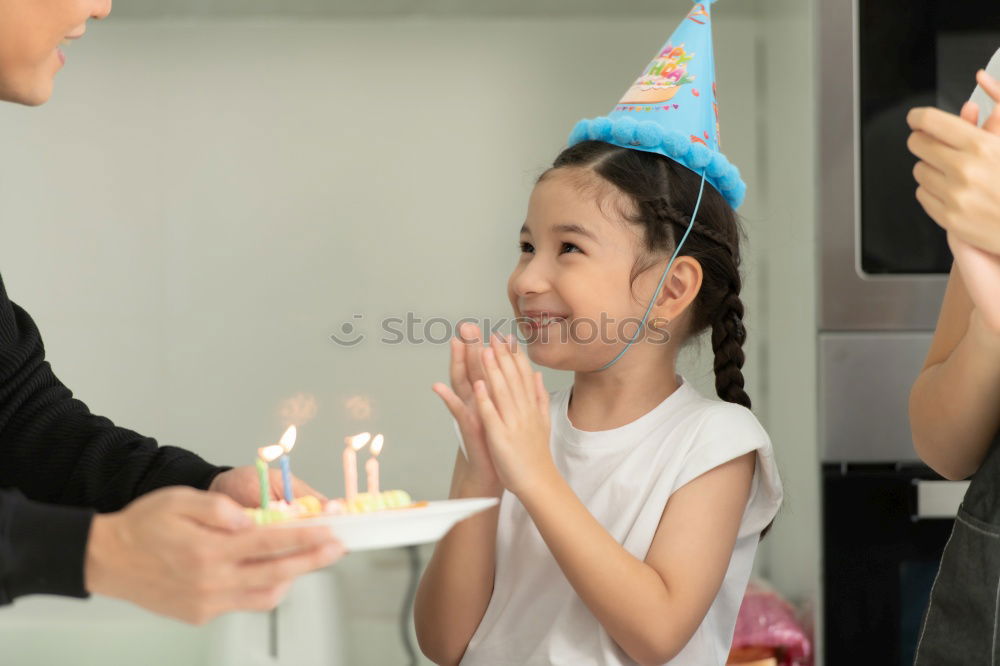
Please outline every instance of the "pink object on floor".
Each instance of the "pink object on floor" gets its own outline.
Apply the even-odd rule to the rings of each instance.
[[[772,648],[779,657],[778,666],[810,666],[813,662],[812,641],[798,619],[795,608],[770,587],[760,581],[752,581],[748,587],[738,615],[732,646],[733,650],[744,650],[750,648]]]

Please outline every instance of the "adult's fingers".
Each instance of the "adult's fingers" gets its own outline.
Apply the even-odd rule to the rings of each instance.
[[[931,166],[925,162],[920,161],[914,166],[913,175],[917,183],[935,196],[942,199],[945,198],[950,191],[945,175],[940,171]]]
[[[947,229],[946,222],[947,219],[946,214],[948,209],[944,202],[938,197],[931,193],[921,185],[916,192],[916,198],[928,215],[941,227]]]
[[[977,72],[976,79],[978,84],[989,97],[995,102],[1000,104],[1000,81],[991,75],[984,69],[981,69]]]
[[[322,502],[326,502],[330,499],[322,493],[318,491],[301,479],[293,476],[293,493],[295,497],[306,496],[314,496]]]
[[[234,598],[230,610],[253,611],[266,611],[271,610],[278,606],[284,598],[292,584],[286,583],[274,587],[248,590],[238,593]]]
[[[933,137],[939,141],[955,149],[966,150],[974,146],[981,139],[978,135],[978,129],[957,116],[932,107],[918,107],[910,110],[907,116],[907,123],[914,132],[923,132]]]
[[[329,527],[265,527],[246,531],[231,536],[228,540],[228,554],[239,561],[265,559],[289,555],[295,552],[336,543],[336,539]]]
[[[247,562],[238,567],[237,571],[244,588],[269,588],[292,581],[299,576],[314,570],[333,564],[345,554],[345,550],[341,544],[334,543],[301,551],[292,555],[268,560]]]
[[[965,102],[960,110],[959,117],[970,124],[978,126],[978,121],[980,110],[978,104],[970,100]]]
[[[240,529],[250,527],[253,523],[244,510],[234,499],[220,493],[208,492],[182,487],[173,487],[158,492],[162,493],[163,503],[160,508],[165,511],[176,513],[194,521],[203,526],[223,530]]]
[[[984,70],[978,70],[976,78],[977,82],[982,90],[996,103],[990,114],[983,122],[982,129],[994,134],[1000,134],[1000,82]]]
[[[919,130],[911,133],[907,141],[907,147],[916,157],[942,172],[948,172],[961,154],[959,151],[947,145],[928,133]]]

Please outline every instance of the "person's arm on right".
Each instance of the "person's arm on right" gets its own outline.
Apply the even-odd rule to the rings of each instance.
[[[436,664],[459,664],[485,613],[492,595],[495,570],[496,537],[499,509],[494,508],[459,523],[438,543],[421,579],[414,604],[414,616],[417,639],[423,653]],[[458,425],[468,458],[460,450],[457,454],[449,497],[453,499],[472,497],[500,497],[502,489],[486,448],[485,435],[474,406],[473,382],[483,376],[481,361],[482,344],[479,329],[469,324],[459,330],[467,344],[456,339],[451,340],[451,362],[450,373],[453,390],[442,384],[435,384],[434,390],[442,398]]]
[[[932,343],[924,366],[911,391],[909,410],[915,449],[922,459],[946,479],[965,479],[977,472],[1000,426],[1000,289],[1000,200],[996,186],[1000,178],[1000,112],[996,107],[980,128],[976,127],[979,115],[978,106],[970,101],[963,107],[960,118],[936,109],[915,109],[907,118],[913,131],[907,145],[920,160],[913,170],[918,183],[917,198],[930,217],[947,231],[949,244],[955,258]],[[995,99],[1000,99],[1000,84],[982,71],[976,76],[982,90]]]
[[[932,343],[923,368],[911,391],[909,405],[910,423],[916,450],[921,459],[945,478],[956,480],[968,478],[979,468],[1000,425],[1000,331],[991,330],[974,306],[964,284],[958,262],[953,265]]]

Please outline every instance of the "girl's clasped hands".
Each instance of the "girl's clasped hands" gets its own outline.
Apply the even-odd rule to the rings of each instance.
[[[459,328],[458,336],[451,341],[450,387],[440,382],[433,386],[457,422],[463,439],[468,466],[466,478],[478,484],[491,494],[499,494],[504,488],[519,496],[558,474],[549,445],[550,429],[549,398],[540,373],[533,370],[524,351],[514,339],[494,334],[484,347],[480,328],[467,322]]]

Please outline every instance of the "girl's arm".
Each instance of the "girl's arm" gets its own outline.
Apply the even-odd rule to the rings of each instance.
[[[724,464],[689,482],[670,497],[644,562],[627,552],[592,516],[557,472],[519,496],[571,585],[612,638],[633,659],[641,664],[663,664],[678,654],[698,628],[720,588],[729,565],[753,477],[756,453],[751,452]]]
[[[459,523],[438,544],[419,584],[414,610],[417,639],[424,654],[438,664],[457,664],[461,659],[485,612],[492,594],[495,568],[495,546],[499,509],[495,508]],[[457,422],[467,456],[460,450],[457,454],[449,498],[500,497],[503,490],[487,451],[483,426],[476,411],[472,383],[483,376],[481,331],[475,326],[467,322],[460,327],[458,338],[451,341],[450,387],[440,383],[433,386]]]
[[[932,343],[923,368],[911,391],[909,405],[910,422],[916,451],[927,464],[944,477],[955,480],[969,477],[978,469],[1000,425],[1000,336],[985,324],[967,290],[957,260],[953,265]]]
[[[494,508],[459,523],[438,543],[420,582],[416,597],[414,610],[416,634],[422,652],[436,664],[456,664],[460,661],[486,610],[492,594],[495,568],[495,545],[499,508]],[[500,496],[503,487],[476,482],[463,455],[460,450],[457,455],[449,498]]]
[[[661,664],[673,658],[685,646],[701,622],[724,580],[749,496],[757,454],[749,453],[716,467],[683,486],[670,497],[644,562],[627,552],[588,511],[556,469],[550,450],[548,397],[538,373],[533,374],[524,352],[512,353],[497,339],[483,357],[489,391],[484,380],[475,383],[478,410],[484,424],[491,458],[501,483],[521,500],[571,585],[616,643],[633,659],[642,664]]]

